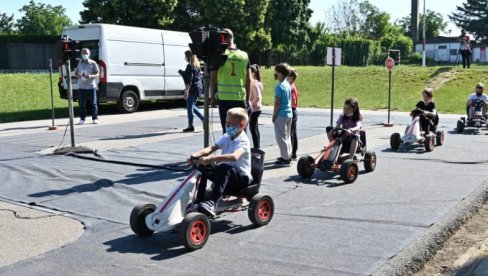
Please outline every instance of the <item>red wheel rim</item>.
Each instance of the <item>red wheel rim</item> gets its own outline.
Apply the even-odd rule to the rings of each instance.
[[[348,170],[348,175],[349,179],[354,179],[356,175],[356,168],[353,166],[351,166]]]
[[[264,200],[259,204],[258,209],[258,216],[261,221],[265,221],[269,219],[271,215],[271,204],[266,200]]]
[[[207,234],[207,228],[206,224],[203,221],[200,220],[193,222],[190,228],[190,239],[193,244],[197,245],[201,244],[204,240]]]

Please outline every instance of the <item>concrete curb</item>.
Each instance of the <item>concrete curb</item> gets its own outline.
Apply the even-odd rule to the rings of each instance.
[[[398,254],[392,258],[376,272],[372,275],[378,276],[389,275],[411,275],[417,272],[423,268],[425,264],[433,258],[438,250],[442,248],[449,238],[469,219],[478,212],[479,208],[488,201],[488,181],[486,181],[461,202],[448,214],[435,224],[431,226],[427,232]]]

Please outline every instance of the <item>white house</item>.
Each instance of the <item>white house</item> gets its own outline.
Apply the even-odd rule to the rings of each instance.
[[[426,40],[426,57],[435,61],[438,62],[456,63],[457,60],[461,61],[461,56],[458,57],[458,51],[461,45],[461,42],[458,37],[446,37],[441,36]],[[484,63],[488,62],[487,51],[487,46],[482,45],[478,45],[471,43],[473,51],[472,61],[475,63],[479,62]],[[418,41],[415,46],[415,52],[422,53],[423,46],[422,41]]]

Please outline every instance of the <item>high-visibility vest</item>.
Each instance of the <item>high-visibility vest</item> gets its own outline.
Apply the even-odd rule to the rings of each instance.
[[[231,50],[227,49],[226,51],[227,59],[223,66],[218,69],[217,82],[217,96],[219,100],[226,101],[245,101],[246,97],[246,82],[249,60],[247,53],[240,50]]]

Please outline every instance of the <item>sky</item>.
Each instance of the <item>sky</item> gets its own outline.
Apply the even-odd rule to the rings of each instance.
[[[425,0],[426,4],[426,8],[441,13],[449,24],[444,35],[447,35],[447,30],[452,29],[452,36],[456,36],[460,31],[453,23],[449,22],[448,15],[455,11],[457,5],[460,5],[467,0]],[[371,3],[376,6],[382,11],[389,13],[392,17],[392,21],[399,19],[410,14],[410,0],[370,0]],[[83,10],[82,0],[36,0],[35,3],[41,3],[50,4],[54,6],[61,5],[66,8],[66,13],[74,23],[77,23],[80,19],[79,11]],[[332,6],[339,2],[341,0],[311,0],[310,7],[314,12],[311,19],[312,25],[320,21],[324,22],[326,19],[326,11]],[[24,5],[28,4],[30,0],[0,0],[0,13],[14,14],[14,19],[19,19],[22,15],[18,10]],[[423,1],[421,0],[420,3],[420,12],[423,12]]]

